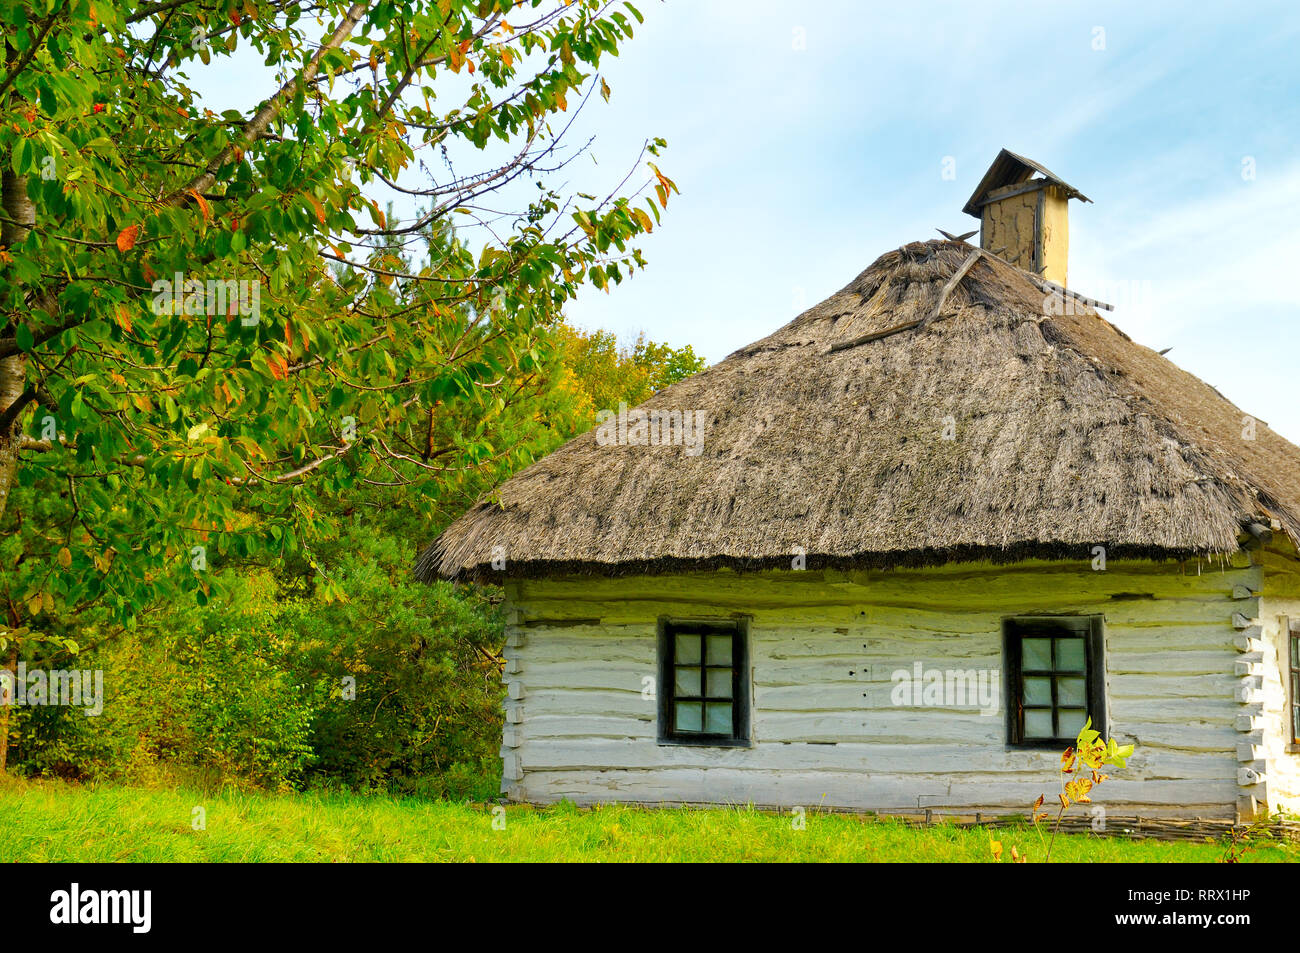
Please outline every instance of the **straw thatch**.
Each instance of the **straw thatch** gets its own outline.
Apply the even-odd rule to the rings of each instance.
[[[580,572],[650,572],[726,566],[737,568],[789,567],[795,553],[807,553],[807,567],[917,565],[956,560],[1087,557],[1094,545],[1106,545],[1110,556],[1173,557],[1234,552],[1247,522],[1276,520],[1293,540],[1300,525],[1300,450],[1259,423],[1252,441],[1244,413],[1209,386],[1067,297],[1063,315],[1036,279],[999,259],[959,242],[928,241],[888,252],[844,288],[773,334],[655,395],[643,408],[708,411],[703,453],[690,457],[681,446],[602,446],[590,431],[513,477],[448,528],[419,558],[418,577],[500,578],[490,560],[504,555],[511,576]],[[862,342],[863,338],[923,319],[923,325]]]

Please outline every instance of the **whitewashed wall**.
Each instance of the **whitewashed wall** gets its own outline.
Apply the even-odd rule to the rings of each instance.
[[[1250,645],[1251,653],[1242,660],[1250,662],[1249,681],[1259,685],[1258,693],[1251,701],[1252,728],[1263,737],[1262,749],[1256,753],[1264,759],[1266,768],[1265,797],[1271,808],[1300,812],[1300,752],[1291,744],[1289,702],[1289,650],[1286,620],[1300,621],[1300,565],[1293,552],[1280,547],[1263,552],[1264,585],[1259,612],[1259,645]]]
[[[860,573],[806,572],[525,580],[509,583],[503,789],[517,801],[703,802],[883,810],[925,808],[1023,812],[1040,793],[1055,797],[1058,753],[1007,748],[1002,688],[992,717],[969,708],[899,707],[891,703],[892,673],[900,669],[1002,669],[1002,619],[1036,612],[1104,615],[1109,734],[1138,746],[1134,758],[1097,792],[1111,813],[1232,817],[1243,795],[1265,797],[1263,784],[1242,771],[1240,716],[1246,710],[1238,664],[1258,613],[1261,570],[1243,554],[1232,563],[1115,563],[1096,573],[1086,563],[960,564],[935,569]],[[643,688],[657,676],[656,627],[658,618],[726,617],[738,613],[750,617],[754,746],[747,748],[699,748],[657,744],[656,700]]]

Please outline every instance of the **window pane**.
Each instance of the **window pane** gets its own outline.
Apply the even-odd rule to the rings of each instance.
[[[701,660],[700,654],[701,648],[701,636],[694,634],[680,634],[675,636],[675,661],[679,664],[698,664]]]
[[[1083,706],[1087,704],[1086,693],[1086,678],[1061,677],[1057,681],[1057,703],[1061,706]]]
[[[1300,740],[1300,673],[1293,672],[1291,678],[1292,717],[1293,727],[1293,742]]]
[[[733,676],[732,669],[707,669],[707,695],[712,698],[719,698],[730,699],[732,695],[732,686]]]
[[[1075,738],[1084,726],[1087,719],[1086,712],[1081,709],[1060,709],[1058,715],[1060,738]]]
[[[1051,639],[1032,638],[1022,640],[1022,669],[1027,670],[1048,670],[1052,669],[1051,648]]]
[[[1025,738],[1053,738],[1052,719],[1051,709],[1043,710],[1038,710],[1026,709],[1024,713],[1025,721]]]
[[[697,667],[686,667],[678,666],[675,670],[675,678],[674,695],[679,696],[686,696],[699,697],[701,693],[701,669]]]
[[[1056,669],[1063,671],[1084,671],[1086,666],[1085,659],[1085,644],[1083,639],[1071,639],[1056,639]]]
[[[707,663],[711,665],[732,665],[732,635],[708,635],[707,640]]]
[[[1291,660],[1292,669],[1300,669],[1300,637],[1293,635],[1290,638]]]
[[[1023,681],[1024,690],[1023,699],[1026,705],[1045,705],[1050,706],[1052,702],[1051,687],[1051,679],[1046,677],[1026,677]]]
[[[675,708],[675,729],[680,732],[700,732],[702,725],[702,703],[696,702],[685,703],[677,702]]]
[[[705,732],[715,734],[732,735],[732,708],[730,704],[708,704],[706,712]]]

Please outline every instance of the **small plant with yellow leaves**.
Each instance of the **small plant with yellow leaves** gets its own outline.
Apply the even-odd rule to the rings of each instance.
[[[1125,767],[1127,759],[1134,753],[1134,745],[1118,745],[1113,738],[1102,742],[1100,733],[1091,728],[1090,717],[1076,738],[1076,746],[1062,753],[1060,765],[1061,790],[1058,794],[1060,806],[1051,837],[1045,844],[1045,861],[1050,862],[1052,847],[1064,815],[1071,803],[1091,803],[1090,792],[1110,776],[1100,772],[1105,766]],[[1049,816],[1048,812],[1040,812],[1045,797],[1040,795],[1033,808],[1033,821],[1042,843],[1043,837],[1040,822]],[[1086,769],[1088,776],[1083,776]]]
[[[1058,795],[1060,807],[1049,838],[1045,838],[1041,823],[1050,817],[1050,812],[1042,810],[1046,796],[1040,795],[1032,806],[1031,818],[1045,852],[1043,861],[1050,862],[1053,845],[1064,815],[1072,804],[1092,803],[1090,795],[1094,788],[1110,778],[1101,771],[1108,766],[1124,768],[1128,758],[1132,756],[1135,745],[1118,745],[1113,738],[1103,741],[1099,732],[1092,729],[1090,717],[1077,736],[1075,745],[1062,753],[1060,761],[1060,776],[1061,790]],[[990,841],[990,848],[995,861],[1001,860],[1003,847],[1000,841]],[[1013,846],[1009,854],[1014,862],[1025,862],[1028,858]]]

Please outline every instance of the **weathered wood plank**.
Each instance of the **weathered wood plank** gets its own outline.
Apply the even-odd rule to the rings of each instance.
[[[1042,784],[1056,784],[1059,752],[1040,750],[1015,750],[986,751],[972,746],[947,743],[921,745],[848,743],[820,744],[759,743],[753,747],[714,749],[667,745],[644,739],[536,739],[530,736],[522,757],[529,770],[564,771],[672,768],[676,767],[723,768],[775,771],[858,771],[866,774],[919,775],[951,774],[969,779],[1033,781]],[[1210,759],[1184,752],[1150,750],[1134,756],[1122,775],[1129,780],[1184,778],[1235,781],[1238,765],[1234,758]]]
[[[889,777],[846,772],[773,772],[735,769],[668,768],[664,769],[585,772],[527,772],[524,783],[529,800],[550,801],[566,798],[582,804],[603,801],[716,803],[887,809],[1001,807],[1027,811],[1038,794],[1051,794],[1056,781],[1031,778],[1010,782],[954,782],[946,776]],[[1203,780],[1130,782],[1114,779],[1106,782],[1106,810],[1118,813],[1148,807],[1194,808],[1210,817],[1212,809],[1236,802],[1237,782]]]

